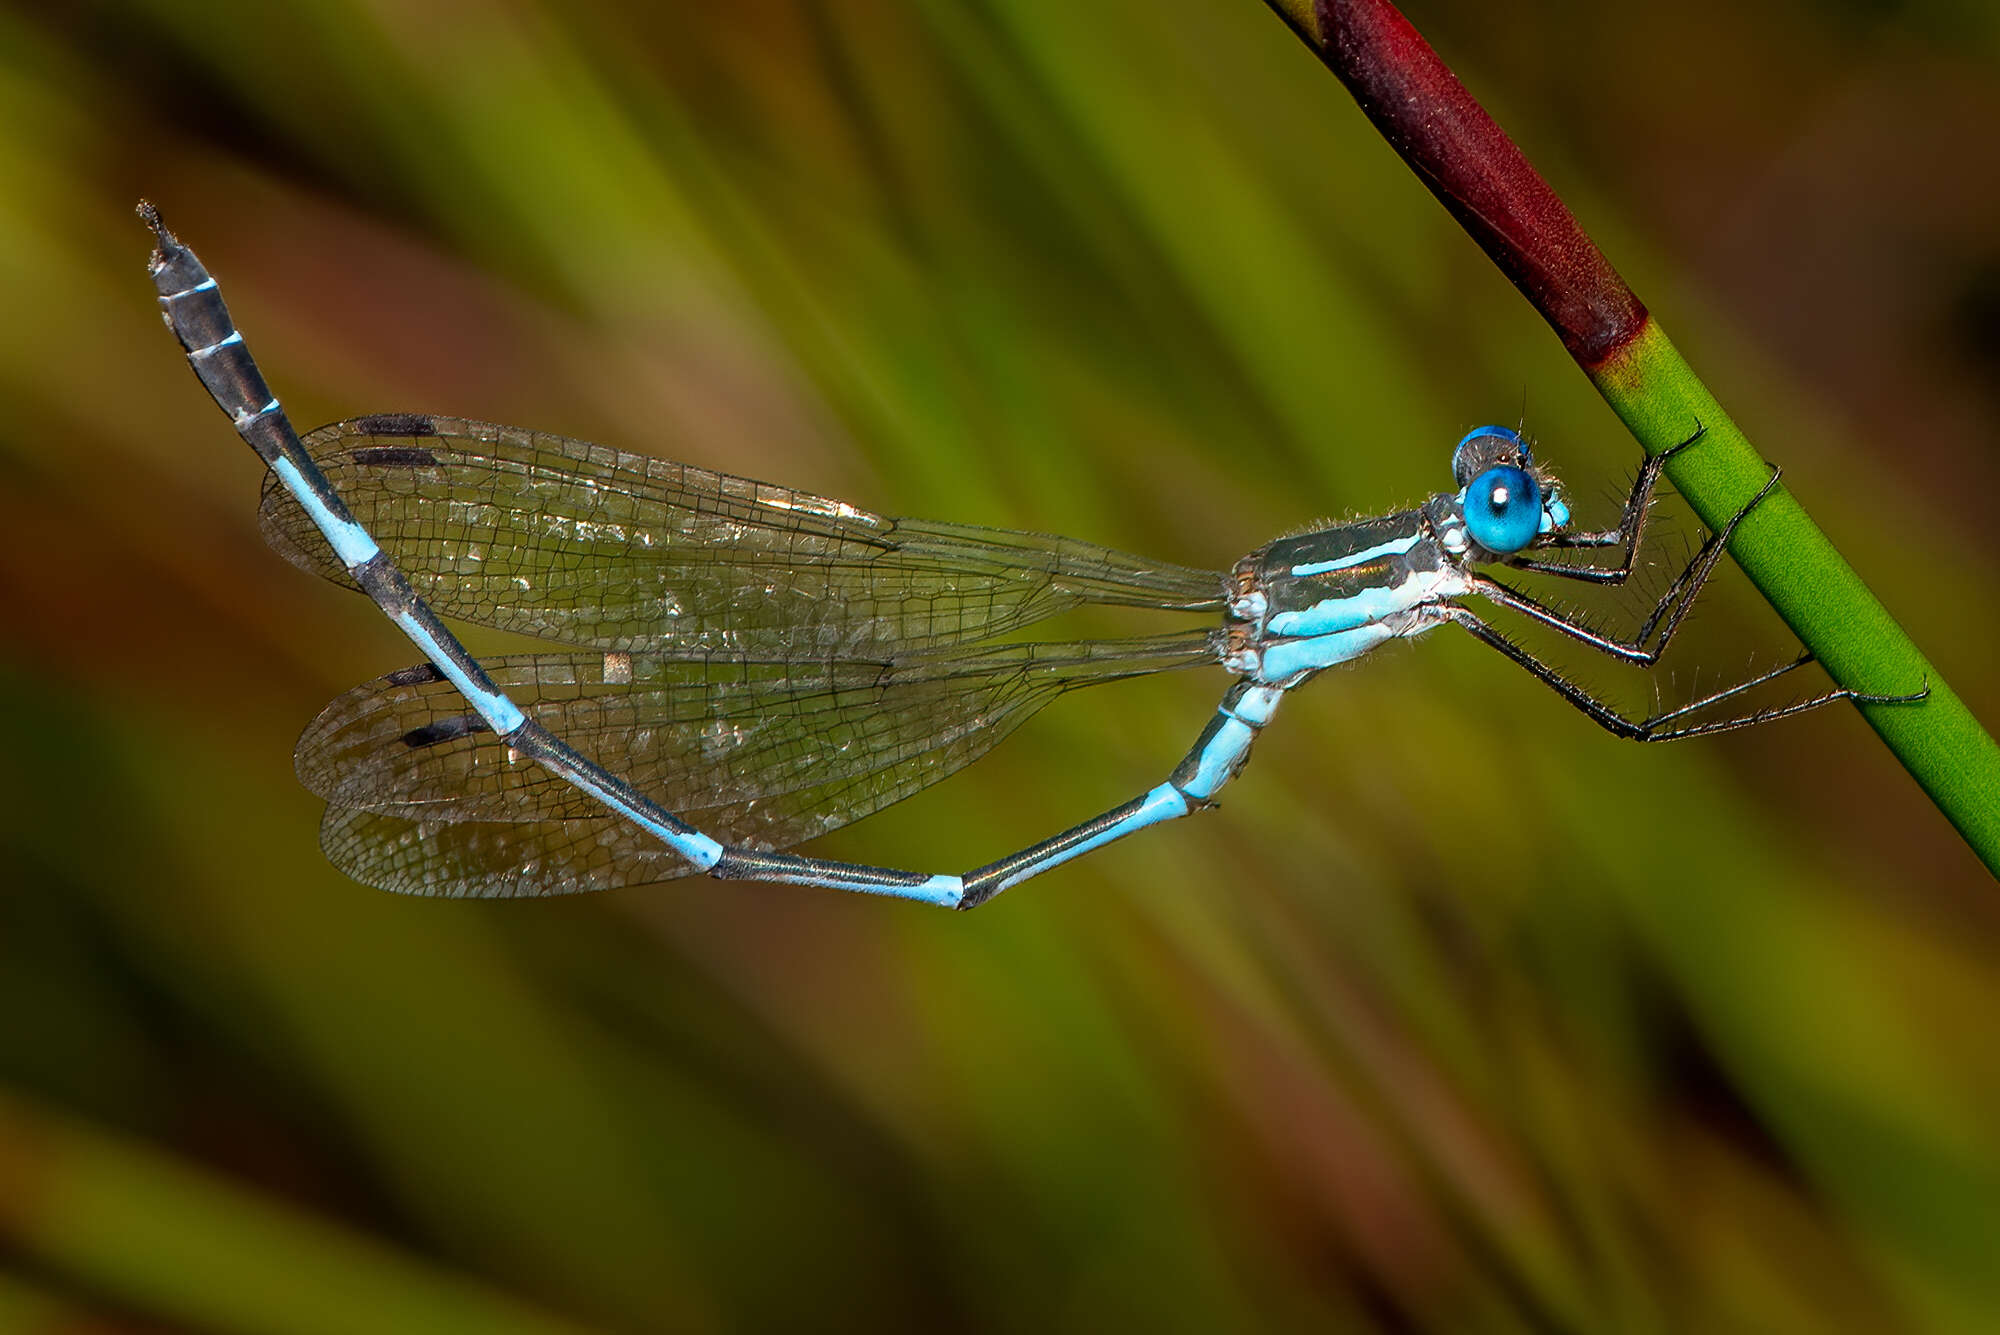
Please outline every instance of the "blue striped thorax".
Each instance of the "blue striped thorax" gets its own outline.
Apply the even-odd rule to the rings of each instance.
[[[1321,669],[1355,658],[1391,638],[1417,634],[1442,620],[1426,610],[1470,592],[1472,565],[1506,560],[1564,528],[1570,517],[1551,477],[1535,465],[1527,441],[1504,427],[1483,427],[1461,439],[1452,464],[1460,490],[1436,495],[1422,507],[1275,540],[1237,563],[1230,586],[1227,668],[1259,682],[1288,686]]]

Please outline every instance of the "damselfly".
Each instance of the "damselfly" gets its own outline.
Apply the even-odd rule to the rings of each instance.
[[[653,882],[692,873],[890,894],[962,909],[1123,836],[1204,809],[1239,772],[1287,691],[1390,640],[1454,624],[1540,679],[1595,722],[1621,737],[1650,742],[1739,728],[1841,699],[1902,700],[1837,690],[1753,714],[1695,721],[1698,713],[1802,666],[1810,654],[1653,717],[1630,719],[1493,628],[1465,602],[1482,598],[1624,662],[1650,666],[1666,648],[1740,522],[1777,479],[1705,541],[1631,636],[1608,635],[1481,571],[1491,565],[1610,585],[1631,575],[1663,463],[1702,440],[1702,430],[1644,464],[1615,529],[1576,532],[1556,482],[1518,432],[1493,425],[1467,433],[1452,456],[1456,488],[1414,509],[1274,540],[1221,573],[1161,564],[1068,538],[880,516],[799,491],[513,428],[421,415],[365,416],[298,437],[250,355],[206,269],[142,204],[158,243],[150,262],[164,316],[202,382],[270,469],[261,513],[266,538],[295,565],[366,591],[429,660],[344,694],[307,729],[295,756],[302,780],[330,803],[321,838],[328,856],[355,879],[395,891],[456,896],[532,896]],[[1166,781],[1103,814],[965,875],[911,873],[781,851],[889,805],[976,759],[1052,698],[1084,685],[1206,663],[1234,676],[1217,712]],[[1211,627],[1143,638],[1022,643],[1003,636],[1081,603],[1213,614]],[[475,660],[440,615],[540,637],[569,650]]]

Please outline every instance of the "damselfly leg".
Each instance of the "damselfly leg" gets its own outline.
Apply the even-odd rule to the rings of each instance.
[[[1765,485],[1716,532],[1709,536],[1663,594],[1635,634],[1625,640],[1611,636],[1487,575],[1471,575],[1473,592],[1608,655],[1643,667],[1656,664],[1719,562],[1739,525],[1776,488],[1781,471],[1774,466]],[[1657,629],[1658,642],[1646,647]]]
[[[1786,704],[1740,715],[1675,726],[1681,721],[1814,662],[1810,650],[1784,664],[1645,718],[1630,717],[1531,653],[1468,608],[1454,604],[1444,615],[1539,679],[1593,721],[1619,737],[1642,742],[1681,739],[1730,731],[1787,717],[1845,699],[1871,704],[1915,702],[1925,697],[1928,688],[1908,695],[1872,695],[1841,687]],[[1635,634],[1625,640],[1610,636],[1488,576],[1473,575],[1473,592],[1611,657],[1641,666],[1656,665],[1720,560],[1737,528],[1777,486],[1781,470],[1771,465],[1771,475],[1759,491],[1706,540],[1669,586]],[[1550,538],[1546,546],[1577,546],[1627,544],[1621,566],[1578,577],[1605,583],[1622,582],[1633,568],[1653,487],[1666,460],[1701,440],[1706,430],[1700,427],[1685,440],[1648,460],[1634,488],[1618,531]],[[1556,574],[1574,574],[1582,568],[1517,560],[1514,567]],[[1647,647],[1657,629],[1658,641]]]
[[[1549,535],[1541,550],[1622,548],[1622,557],[1611,566],[1516,559],[1512,568],[1597,584],[1623,584],[1632,574],[1650,512],[1652,495],[1668,461],[1700,442],[1708,432],[1699,422],[1688,437],[1646,460],[1639,471],[1616,529],[1591,532],[1559,532]]]
[[[1780,678],[1815,661],[1809,650],[1785,664],[1673,708],[1644,718],[1631,718],[1529,652],[1469,609],[1454,604],[1442,614],[1553,689],[1561,697],[1601,727],[1619,737],[1641,742],[1676,740],[1731,731],[1799,714],[1845,699],[1861,704],[1905,704],[1919,702],[1928,696],[1928,686],[1910,694],[1882,695],[1837,688],[1788,704],[1721,719],[1675,727],[1669,725]]]

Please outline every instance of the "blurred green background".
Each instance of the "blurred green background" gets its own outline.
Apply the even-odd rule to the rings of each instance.
[[[822,892],[693,881],[574,900],[487,904],[400,900],[345,882],[316,852],[317,803],[291,781],[291,740],[327,697],[413,657],[368,604],[285,566],[255,536],[257,472],[158,324],[133,202],[144,193],[219,275],[275,386],[303,424],[386,409],[454,413],[558,431],[816,489],[880,510],[1060,531],[1217,568],[1286,529],[1411,502],[1442,485],[1460,432],[1523,415],[1589,515],[1609,512],[1640,456],[1557,345],[1277,20],[1252,0],[891,0],[829,5],[126,2],[0,5],[0,684],[0,1330],[856,1330],[1974,1331],[2000,1326],[2000,913],[1991,881],[1848,709],[1678,748],[1620,744],[1462,635],[1390,649],[1297,695],[1222,812],[1119,846],[966,916]],[[1994,447],[2000,424],[2000,20],[1973,2],[1616,6],[1424,0],[1408,12],[1562,192],[1786,480],[1982,718],[2000,718]],[[1184,752],[1224,683],[1207,671],[1067,699],[966,773],[820,848],[922,869],[971,867],[1151,785]],[[1658,685],[1670,701],[1790,646],[1735,580],[1709,599]],[[1591,668],[1643,707],[1649,686]]]

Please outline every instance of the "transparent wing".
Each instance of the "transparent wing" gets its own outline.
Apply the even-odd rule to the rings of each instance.
[[[526,711],[581,752],[715,838],[758,848],[787,848],[897,802],[978,758],[1056,695],[1078,686],[1216,661],[1215,631],[1141,639],[939,649],[882,659],[842,657],[774,662],[700,653],[512,655],[487,662],[493,677]],[[321,837],[330,860],[360,881],[400,892],[460,896],[544,895],[659,881],[687,873],[688,864],[530,761],[516,757],[471,714],[455,691],[427,667],[399,672],[352,690],[329,705],[302,736],[296,759],[302,780],[331,803]]]
[[[1055,536],[881,517],[828,498],[548,434],[442,417],[370,416],[321,428],[306,438],[308,448],[355,515],[400,564],[420,594],[447,616],[585,647],[641,651],[664,645],[762,656],[877,653],[990,638],[1086,601],[1201,611],[1220,607],[1222,577]],[[267,541],[297,566],[338,582],[351,583],[317,532],[272,476],[267,479],[260,516]]]
[[[321,847],[337,869],[363,884],[398,893],[455,898],[503,898],[540,897],[658,883],[688,874],[690,865],[628,823],[604,818],[541,822],[434,822],[386,811],[328,807],[320,830]]]

